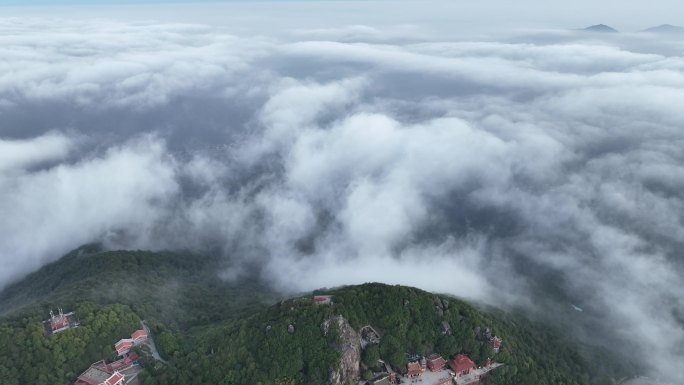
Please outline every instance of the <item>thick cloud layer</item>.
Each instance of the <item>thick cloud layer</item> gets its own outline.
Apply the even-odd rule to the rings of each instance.
[[[217,27],[185,24],[93,22],[18,18],[0,20],[0,242],[0,288],[83,243],[97,241],[123,248],[222,250],[230,264],[222,274],[227,280],[255,270],[281,290],[298,290],[371,281],[408,284],[495,304],[528,306],[572,320],[585,335],[650,352],[649,369],[682,381],[667,362],[684,359],[684,266],[682,262],[684,163],[684,62],[681,43],[672,37],[647,35],[599,36],[576,32],[552,31],[478,41],[440,40],[407,27],[381,29],[368,26],[293,31],[285,37],[232,35]]]

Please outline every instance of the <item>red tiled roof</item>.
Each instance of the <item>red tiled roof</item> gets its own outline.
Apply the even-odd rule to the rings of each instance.
[[[473,369],[477,368],[476,367],[475,363],[467,356],[463,354],[456,355],[450,362],[449,360],[449,365],[456,374],[457,375],[462,373],[466,373]]]
[[[431,369],[431,370],[436,371],[443,369],[446,363],[446,362],[442,356],[435,354],[428,357],[427,367]]]
[[[133,334],[132,332],[131,338],[135,340],[142,338],[147,338],[148,336],[148,335],[145,329],[139,329],[141,330],[136,330]]]
[[[106,365],[104,361],[99,361],[93,364],[84,372],[77,378],[76,384],[81,385],[99,385],[108,378],[111,374],[111,372],[106,371]]]
[[[76,385],[99,385],[99,383],[88,377],[83,376],[79,376],[75,384]]]
[[[115,344],[115,348],[117,351],[118,352],[122,352],[130,349],[133,345],[134,344],[130,341],[122,340]]]
[[[332,296],[326,295],[324,296],[314,296],[313,300],[317,303],[330,303],[332,299]]]
[[[113,374],[103,383],[106,385],[114,385],[116,384],[123,379],[123,375],[122,375],[118,372],[116,372]]]
[[[409,377],[410,376],[417,375],[422,373],[422,370],[419,363],[417,362],[410,362],[412,363],[408,363],[407,368]]]
[[[501,347],[502,341],[500,338],[495,336],[490,339],[490,344],[494,349],[498,349]]]
[[[120,370],[118,371],[124,370],[130,367],[136,361],[140,358],[135,352],[128,352],[123,358],[108,365],[110,373],[115,370]]]

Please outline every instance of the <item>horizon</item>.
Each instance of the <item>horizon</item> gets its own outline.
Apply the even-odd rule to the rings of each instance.
[[[334,11],[340,13],[340,19],[333,21],[334,25],[356,24],[365,18],[372,23],[382,22],[391,25],[406,22],[424,24],[429,20],[437,22],[445,31],[450,29],[465,32],[472,29],[479,33],[509,31],[516,29],[579,29],[594,25],[605,24],[625,33],[642,31],[648,28],[664,25],[684,26],[684,16],[673,18],[673,14],[684,15],[684,4],[670,0],[640,1],[623,4],[615,0],[598,5],[588,0],[566,4],[542,4],[537,0],[525,0],[513,4],[503,0],[491,0],[457,3],[446,0],[209,0],[194,1],[180,0],[0,0],[0,9],[6,10],[0,17],[19,16],[85,18],[173,21],[220,25],[228,21],[233,22],[237,19],[207,11],[225,9],[237,10],[242,17],[252,20],[273,20],[275,16],[268,8],[274,6],[278,10],[296,18],[290,11],[296,9],[313,13]],[[387,12],[378,12],[390,4],[399,5],[406,10]],[[302,25],[311,25],[313,20],[296,20]],[[287,24],[278,19],[276,24],[281,23],[292,29],[296,24]],[[359,16],[358,11],[367,10],[366,16]],[[463,24],[463,28],[453,25],[455,22]]]

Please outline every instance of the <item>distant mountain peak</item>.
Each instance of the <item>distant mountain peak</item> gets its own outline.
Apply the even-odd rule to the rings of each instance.
[[[665,24],[658,26],[647,29],[641,32],[658,33],[684,33],[684,27],[677,26],[668,24]]]
[[[603,24],[596,24],[598,25],[593,25],[583,29],[583,31],[593,32],[608,33],[616,33],[619,31],[607,25]]]

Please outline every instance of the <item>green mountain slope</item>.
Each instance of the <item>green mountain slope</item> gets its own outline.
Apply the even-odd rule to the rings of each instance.
[[[218,258],[173,253],[125,252],[100,252],[94,248],[79,249],[0,293],[0,305],[8,307],[0,327],[0,374],[9,384],[66,384],[91,362],[111,354],[111,344],[131,331],[134,320],[147,319],[160,351],[169,361],[168,365],[147,366],[141,377],[144,384],[203,384],[258,385],[329,384],[332,377],[337,383],[355,383],[354,375],[369,376],[378,356],[400,371],[405,367],[408,355],[437,352],[446,357],[465,352],[479,365],[488,357],[506,364],[487,379],[490,384],[530,385],[557,384],[610,384],[629,371],[615,363],[608,352],[578,343],[551,327],[532,322],[521,315],[476,307],[455,298],[436,295],[410,287],[367,284],[324,291],[335,296],[333,306],[314,305],[311,295],[280,301],[269,307],[263,303],[274,295],[258,284],[248,281],[226,283],[215,277],[223,262]],[[83,327],[63,333],[57,338],[47,339],[39,333],[40,320],[47,314],[46,308],[58,306],[78,311]],[[364,325],[371,325],[382,335],[379,345],[371,345],[361,352],[357,334]],[[504,342],[500,353],[494,353],[487,342],[486,330],[502,338]],[[100,314],[108,314],[114,308],[119,314],[97,321]],[[444,322],[449,323],[450,333],[443,333]],[[91,333],[94,328],[104,328],[102,333]],[[26,365],[35,368],[30,375]]]
[[[71,383],[77,376],[93,362],[105,358],[111,360],[115,358],[112,344],[140,327],[140,319],[128,306],[118,305],[100,307],[90,304],[81,304],[75,308],[82,324],[80,327],[66,330],[47,339],[40,318],[30,318],[18,323],[0,323],[0,384],[7,385],[33,384],[38,385]]]
[[[219,278],[216,273],[225,269],[223,259],[217,256],[172,252],[126,251],[101,251],[98,245],[88,245],[75,250],[55,262],[44,267],[0,292],[0,315],[25,315],[47,314],[50,308],[60,306],[65,309],[86,301],[102,304],[122,303],[129,305],[142,317],[155,319],[183,328],[239,317],[245,312],[262,307],[266,304],[273,302],[274,294],[251,278],[227,282]]]
[[[398,369],[406,365],[406,353],[424,355],[435,351],[448,358],[457,353],[466,353],[480,366],[488,356],[507,365],[493,373],[489,381],[493,384],[539,385],[548,384],[610,384],[626,370],[612,362],[609,354],[598,349],[580,345],[564,336],[562,332],[528,321],[522,316],[483,311],[457,299],[437,296],[414,288],[376,284],[366,284],[325,292],[335,294],[336,304],[330,307],[313,305],[309,297],[292,299],[275,305],[240,322],[221,325],[194,336],[191,350],[174,353],[174,369],[155,383],[258,384],[323,384],[327,381],[329,369],[339,363],[339,357],[330,354],[331,349],[338,354],[341,341],[333,341],[320,330],[324,321],[338,315],[344,317],[356,331],[368,323],[384,335],[377,349],[380,356]],[[501,352],[494,354],[482,334],[487,327],[505,340]],[[442,321],[447,321],[453,331],[451,335],[442,334]],[[434,304],[446,300],[449,306],[440,312]],[[289,325],[296,326],[293,334],[287,332]]]

